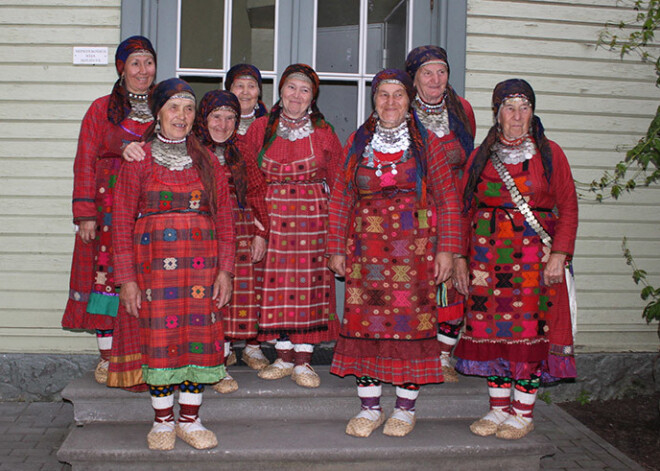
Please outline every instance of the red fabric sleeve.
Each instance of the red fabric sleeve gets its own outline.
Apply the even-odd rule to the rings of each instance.
[[[427,186],[433,196],[436,207],[437,231],[438,241],[437,252],[445,252],[460,253],[462,248],[461,239],[460,211],[458,197],[452,172],[447,160],[443,143],[434,134],[429,133],[428,141],[426,149],[426,156],[428,165]]]
[[[349,228],[351,221],[351,215],[356,198],[355,192],[351,191],[347,194],[346,190],[348,185],[343,167],[336,172],[332,187],[329,208],[329,220],[326,255],[346,255],[345,251]],[[347,155],[352,144],[355,132],[348,139],[344,149],[344,155]]]
[[[550,184],[552,193],[559,216],[555,228],[555,232],[553,236],[552,251],[567,254],[569,258],[573,255],[578,224],[578,206],[576,190],[570,167],[567,159],[562,149],[554,141],[549,141],[552,151],[552,156],[553,170]]]
[[[474,139],[476,132],[476,122],[474,112],[472,107],[470,103],[464,98],[459,96],[459,99],[462,105],[467,116],[469,122],[472,128],[472,138]]]
[[[217,196],[217,209],[214,221],[216,229],[216,236],[218,248],[218,269],[224,271],[234,274],[236,241],[234,231],[234,226],[232,214],[232,206],[229,197],[229,184],[226,178],[223,170],[220,164],[214,156],[212,156],[213,167],[216,182]]]
[[[74,162],[74,176],[72,206],[74,223],[86,220],[95,220],[97,212],[95,203],[96,187],[96,162],[99,155],[103,140],[103,128],[107,122],[107,111],[109,96],[105,96],[94,101],[86,113],[81,124],[76,155]]]
[[[246,164],[247,182],[247,201],[253,211],[254,216],[264,227],[263,232],[255,226],[255,234],[267,239],[270,231],[269,224],[269,220],[265,198],[267,193],[267,185],[264,175],[257,167],[255,154],[249,151],[247,144],[244,140],[239,140],[237,145]]]
[[[326,181],[331,191],[335,181],[335,176],[342,171],[343,167],[345,153],[342,148],[341,143],[339,139],[331,127],[320,129],[315,130],[312,138],[314,139],[314,135],[318,133],[318,141],[321,145],[325,165]],[[315,152],[317,151],[315,146]]]

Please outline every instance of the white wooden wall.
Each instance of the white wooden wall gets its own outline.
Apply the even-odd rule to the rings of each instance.
[[[74,236],[71,218],[72,167],[81,120],[93,99],[110,92],[116,77],[114,54],[119,38],[120,0],[0,0],[0,147],[0,352],[90,352],[95,350],[95,340],[88,334],[64,332],[59,323],[68,295],[68,280]],[[72,46],[107,46],[109,50],[109,66],[72,66]]]
[[[634,18],[634,13],[616,0],[537,1],[468,0],[466,97],[474,107],[478,126],[477,142],[481,142],[493,121],[490,106],[492,90],[497,82],[518,76],[530,82],[536,93],[537,113],[545,126],[547,136],[558,143],[567,153],[576,180],[587,182],[600,178],[604,170],[611,169],[646,131],[660,101],[660,92],[654,86],[653,68],[632,57],[623,61],[614,53],[594,47],[605,22]],[[595,204],[591,195],[580,201],[580,221],[575,261],[579,308],[577,351],[657,351],[658,345],[655,323],[648,327],[641,317],[643,301],[621,254],[621,239],[626,237],[640,267],[648,270],[651,283],[660,286],[660,187],[640,188],[616,201]]]

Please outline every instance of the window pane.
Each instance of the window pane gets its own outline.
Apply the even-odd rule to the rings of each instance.
[[[316,66],[318,72],[358,73],[359,61],[359,20],[360,4],[359,0],[318,0],[317,37]]]
[[[223,36],[224,14],[224,1],[192,0],[181,1],[181,36],[180,67],[187,68],[221,69],[223,62]]]
[[[395,0],[381,0],[369,3],[367,43],[367,72],[373,74],[384,68],[398,68],[403,69],[405,65],[406,47],[406,29],[407,1]]]
[[[276,0],[251,1],[247,0],[234,0],[232,10],[232,41],[231,64],[244,63],[250,63],[262,70],[274,71],[274,46],[275,14]]]
[[[183,76],[179,77],[184,80],[190,84],[194,91],[197,99],[197,103],[199,103],[206,92],[217,89],[225,89],[221,78],[215,77],[205,77]]]
[[[356,113],[357,95],[357,84],[353,82],[327,81],[321,81],[318,104],[319,109],[329,123],[333,125],[334,129],[342,144],[345,143],[349,135],[357,129]]]

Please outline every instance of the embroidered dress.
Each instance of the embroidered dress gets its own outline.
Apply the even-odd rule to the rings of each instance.
[[[306,137],[294,140],[284,139],[278,136],[266,152],[260,167],[265,176],[268,186],[266,202],[270,219],[270,232],[265,260],[258,268],[263,271],[258,280],[262,287],[260,331],[259,338],[265,340],[276,338],[282,333],[288,334],[292,342],[313,344],[334,339],[337,327],[334,276],[328,268],[325,256],[327,232],[329,191],[326,182],[336,175],[342,152],[338,138],[330,128],[319,128]],[[263,142],[267,117],[261,117],[252,124],[246,136],[253,156],[257,154]]]
[[[96,329],[109,330],[115,327],[119,301],[113,278],[113,247],[111,234],[113,214],[113,197],[115,185],[121,162],[122,146],[129,142],[138,141],[151,122],[140,117],[140,122],[129,117],[123,120],[118,126],[111,123],[107,116],[110,94],[93,101],[82,122],[74,168],[73,214],[75,223],[90,220],[96,220],[97,239],[87,244],[76,236],[71,271],[69,298],[62,320],[62,327],[73,329]]]
[[[515,379],[530,379],[531,375],[542,375],[544,382],[575,376],[568,296],[565,284],[546,286],[543,281],[543,271],[550,252],[513,203],[509,192],[489,159],[475,191],[475,201],[469,215],[464,218],[463,231],[470,243],[468,256],[469,262],[470,282],[466,313],[466,328],[453,354],[459,359],[455,369],[465,374],[484,376],[506,376]],[[552,250],[572,256],[577,226],[577,200],[572,176],[564,152],[551,140],[553,170],[550,185],[546,182],[539,153],[516,164],[505,165],[538,220],[553,238]]]
[[[438,383],[443,381],[439,345],[437,341],[436,288],[433,277],[435,255],[438,251],[457,252],[459,248],[459,215],[457,195],[452,183],[451,171],[444,158],[442,144],[435,136],[429,135],[427,148],[428,168],[428,191],[426,205],[422,206],[417,194],[415,160],[406,158],[401,152],[388,156],[376,153],[375,160],[395,162],[381,167],[368,166],[368,157],[364,157],[358,169],[356,181],[357,194],[348,194],[343,173],[337,178],[330,209],[330,229],[328,253],[346,255],[346,292],[344,317],[330,372],[339,375],[367,376],[395,384],[413,383],[418,384]],[[346,145],[346,152],[351,147],[353,135]]]
[[[234,240],[228,196],[227,183],[218,165],[215,166],[218,195],[218,210],[214,220],[211,215],[207,196],[195,167],[174,171],[154,162],[150,145],[145,147],[147,155],[144,161],[124,165],[121,172],[117,192],[115,239],[117,278],[118,283],[137,281],[142,297],[139,322],[140,338],[142,349],[142,372],[145,383],[153,385],[179,384],[185,381],[204,383],[214,383],[224,377],[224,341],[222,316],[212,299],[213,285],[218,269],[233,273],[234,259]]]
[[[248,339],[253,339],[257,337],[259,322],[260,305],[257,296],[255,266],[251,257],[251,245],[256,234],[267,239],[267,235],[256,228],[254,217],[267,223],[268,214],[264,202],[266,187],[263,177],[252,161],[246,163],[246,169],[249,181],[247,198],[249,205],[243,209],[239,205],[231,172],[225,164],[222,147],[218,146],[215,151],[229,185],[229,189],[236,240],[236,262],[234,273],[232,298],[224,318],[225,337],[229,340]]]
[[[439,105],[428,105],[417,96],[412,103],[420,120],[425,127],[439,138],[444,145],[446,158],[452,170],[456,188],[460,188],[464,167],[468,157],[454,131],[450,129],[449,120],[449,115],[444,99]],[[440,289],[438,295],[438,311],[439,321],[445,321],[454,324],[461,322],[463,316],[464,304],[463,296],[449,283],[445,283],[447,287],[445,293]],[[472,129],[476,131],[476,124],[473,110],[469,102],[462,97],[458,97]],[[474,138],[474,131],[471,137]]]

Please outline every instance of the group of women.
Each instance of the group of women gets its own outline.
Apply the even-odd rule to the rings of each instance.
[[[224,394],[239,388],[225,368],[237,361],[232,348],[245,341],[241,359],[267,381],[288,377],[302,387],[318,387],[321,380],[310,364],[316,343],[337,340],[330,373],[355,376],[361,408],[346,426],[346,434],[365,438],[384,423],[387,436],[406,436],[416,426],[415,403],[422,385],[459,379],[449,359],[453,348],[459,373],[487,377],[491,410],[469,427],[475,434],[516,440],[533,429],[532,413],[539,382],[576,376],[564,269],[572,254],[577,224],[577,203],[570,169],[561,148],[547,139],[535,109],[535,94],[527,82],[516,78],[499,83],[493,93],[494,123],[482,144],[473,151],[476,125],[471,106],[449,86],[449,65],[445,50],[436,46],[420,46],[409,53],[405,71],[387,68],[372,80],[372,113],[343,146],[318,108],[319,77],[307,64],[290,65],[279,78],[279,99],[268,113],[261,99],[261,75],[253,65],[239,64],[228,71],[224,90],[209,91],[199,102],[188,83],[175,77],[155,84],[156,54],[147,38],[136,36],[122,42],[116,52],[117,81],[110,96],[96,100],[83,120],[74,170],[74,221],[79,227],[72,268],[70,296],[62,326],[96,331],[101,358],[94,375],[99,382],[132,390],[149,390],[156,419],[147,437],[149,449],[172,450],[177,436],[199,450],[217,446],[217,437],[198,417],[205,384]],[[380,403],[383,382],[396,386],[396,405],[387,421]],[[345,277],[345,310],[340,323],[335,307],[334,274]],[[276,359],[271,365],[260,349],[261,342],[275,343]],[[175,421],[174,392],[178,388],[180,411]]]

